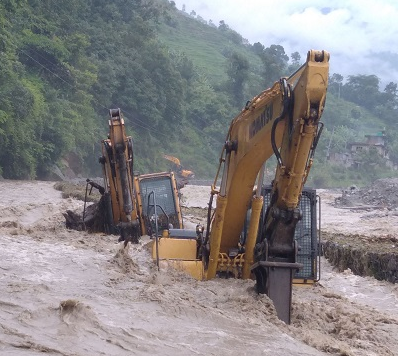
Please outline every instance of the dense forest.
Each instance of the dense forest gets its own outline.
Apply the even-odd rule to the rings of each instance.
[[[206,21],[194,12],[189,14],[177,9],[173,1],[159,0],[71,0],[63,2],[55,0],[1,0],[0,6],[0,175],[8,179],[51,179],[54,171],[69,168],[79,175],[86,176],[101,175],[98,160],[100,153],[99,141],[107,137],[109,108],[122,108],[128,133],[134,139],[135,171],[152,172],[168,169],[168,162],[163,159],[163,153],[175,155],[200,178],[213,177],[217,168],[218,158],[230,121],[239,113],[245,102],[280,78],[293,72],[303,62],[299,53],[286,54],[284,48],[277,44],[250,43],[222,21],[218,24]],[[330,77],[328,98],[324,115],[325,129],[318,148],[312,182],[321,187],[365,182],[376,177],[395,174],[385,164],[383,159],[371,151],[357,157],[358,165],[353,170],[333,165],[325,158],[331,152],[344,152],[349,142],[362,140],[365,134],[385,130],[389,156],[393,164],[398,164],[398,132],[388,129],[397,116],[398,104],[397,84],[392,82],[382,88],[378,77],[374,75],[358,75],[345,78],[334,72]]]

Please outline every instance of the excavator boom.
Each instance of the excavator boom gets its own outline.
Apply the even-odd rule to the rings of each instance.
[[[102,141],[102,156],[99,160],[103,167],[105,192],[104,193],[106,201],[111,205],[113,224],[119,228],[121,233],[121,238],[126,244],[130,241],[137,242],[141,234],[140,231],[139,218],[133,185],[133,146],[131,136],[126,136],[124,124],[124,120],[121,115],[120,109],[110,109],[109,134],[108,139]]]

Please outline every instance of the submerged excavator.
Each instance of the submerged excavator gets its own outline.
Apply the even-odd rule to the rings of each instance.
[[[313,160],[314,154],[323,126],[320,120],[324,109],[328,84],[329,62],[329,53],[325,51],[310,50],[305,63],[288,78],[282,78],[271,87],[247,102],[243,110],[231,123],[221,155],[219,168],[211,189],[206,230],[198,224],[195,232],[170,229],[153,245],[153,259],[166,260],[177,268],[184,270],[199,279],[211,279],[219,275],[230,275],[246,279],[255,278],[257,291],[268,295],[274,303],[278,318],[290,324],[292,283],[314,283],[319,276],[316,208],[317,200],[315,191],[304,188]],[[277,168],[271,187],[263,187],[263,174],[266,162],[274,155]],[[215,186],[221,173],[220,188]],[[216,197],[216,205],[213,210],[213,198]],[[303,249],[309,250],[303,255]]]
[[[103,185],[93,180],[87,179],[85,204],[82,217],[78,214],[69,210],[64,214],[67,228],[97,232],[102,232],[119,235],[119,242],[124,241],[125,248],[129,242],[138,243],[141,236],[146,235],[152,236],[162,234],[163,230],[184,228],[180,205],[177,181],[173,172],[162,172],[147,174],[135,174],[133,167],[134,159],[132,137],[126,135],[124,120],[120,109],[110,109],[108,138],[101,141],[102,154],[99,160],[103,171]],[[86,206],[87,198],[93,188],[97,189],[101,196],[100,200],[96,203]]]
[[[177,182],[173,172],[163,172],[148,174],[135,174],[133,168],[133,144],[131,136],[126,136],[124,121],[120,109],[110,109],[109,138],[102,141],[102,155],[99,160],[103,167],[104,187],[103,197],[106,202],[109,225],[119,231],[120,235],[119,241],[124,241],[125,246],[130,242],[136,243],[142,235],[159,235],[163,230],[171,228],[182,229],[183,221],[179,201]]]
[[[119,229],[120,233],[120,241],[125,241],[126,246],[129,241],[137,243],[141,234],[140,217],[137,206],[133,183],[133,142],[131,136],[126,136],[124,124],[124,120],[121,115],[120,109],[111,109],[110,112],[108,139],[102,140],[101,144],[102,154],[99,160],[103,168],[104,187],[103,192],[103,198],[105,199],[107,208],[106,211],[109,218],[109,223]]]

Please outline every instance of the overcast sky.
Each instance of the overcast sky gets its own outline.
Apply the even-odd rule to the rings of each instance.
[[[344,76],[362,74],[376,74],[382,81],[382,85],[391,81],[398,84],[398,62],[393,70],[390,63],[373,58],[372,53],[389,52],[398,53],[398,0],[244,0],[174,0],[178,9],[181,10],[184,3],[187,14],[193,10],[205,20],[211,20],[218,26],[220,20],[224,20],[229,27],[239,33],[251,43],[260,42],[266,47],[272,44],[278,44],[283,46],[287,55],[297,51],[304,60],[308,49],[323,49],[331,52],[330,73],[339,73]]]

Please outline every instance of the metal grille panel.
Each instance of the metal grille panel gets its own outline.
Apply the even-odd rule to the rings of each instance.
[[[302,219],[296,224],[295,236],[299,249],[296,262],[303,264],[303,268],[294,274],[294,278],[303,279],[317,279],[317,257],[318,253],[317,248],[318,244],[317,229],[317,205],[316,190],[305,188],[302,193],[299,204],[300,210],[302,214]],[[271,187],[263,187],[264,207],[261,216],[261,222],[259,234],[263,224],[266,208],[270,201]]]

